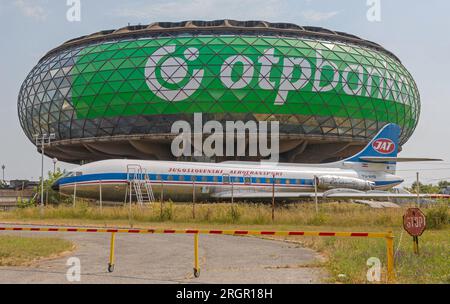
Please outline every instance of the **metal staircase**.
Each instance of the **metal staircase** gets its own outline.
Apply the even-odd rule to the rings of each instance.
[[[137,203],[141,206],[155,201],[154,193],[153,192],[151,182],[147,173],[140,165],[135,164],[127,165],[127,179],[129,186],[127,189],[127,197],[130,203],[135,199]]]

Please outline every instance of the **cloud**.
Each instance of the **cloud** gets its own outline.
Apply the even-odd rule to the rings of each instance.
[[[303,18],[309,21],[315,21],[317,22],[327,20],[339,14],[341,12],[339,11],[324,12],[313,10],[308,10],[304,11],[300,14],[304,17]]]
[[[184,20],[195,19],[200,20],[227,19],[234,19],[267,20],[278,18],[283,18],[282,9],[285,3],[283,0],[268,0],[264,1],[258,0],[194,0],[188,3],[184,0],[168,0],[164,1],[156,1],[151,4],[143,3],[138,5],[114,8],[109,14],[117,17],[145,19],[149,22],[167,20],[168,17],[173,20]]]
[[[46,19],[47,17],[47,12],[43,7],[38,4],[36,4],[36,1],[24,0],[14,0],[13,4],[19,9],[24,16],[36,19],[41,21]]]

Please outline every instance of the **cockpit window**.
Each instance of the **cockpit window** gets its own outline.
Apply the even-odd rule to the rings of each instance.
[[[67,172],[64,176],[63,174],[63,178],[65,178],[77,176],[81,176],[82,174],[82,172]]]
[[[73,176],[73,172],[68,172],[61,177],[65,178]]]

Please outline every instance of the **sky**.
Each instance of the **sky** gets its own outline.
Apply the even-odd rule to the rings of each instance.
[[[448,74],[450,69],[450,38],[448,34],[450,2],[433,0],[425,1],[397,0],[350,0],[344,1],[310,0],[134,0],[127,1],[109,0],[81,0],[80,21],[70,22],[67,18],[68,4],[78,0],[0,0],[0,22],[3,38],[0,49],[0,165],[5,164],[5,179],[37,179],[40,175],[40,155],[21,129],[17,114],[17,98],[20,87],[27,75],[42,56],[51,49],[70,39],[101,30],[120,28],[132,24],[147,24],[159,21],[234,19],[241,20],[264,20],[272,22],[287,22],[303,25],[319,26],[353,34],[380,44],[397,55],[413,76],[420,91],[422,107],[420,120],[415,132],[408,142],[403,146],[402,157],[429,157],[442,158],[445,162],[398,164],[398,174],[406,179],[405,186],[415,179],[416,171],[420,172],[421,182],[435,183],[443,179],[450,179],[450,90]],[[367,16],[375,7],[379,7],[376,20]],[[45,170],[53,169],[52,159],[45,158]],[[60,168],[73,168],[71,164],[57,163]]]

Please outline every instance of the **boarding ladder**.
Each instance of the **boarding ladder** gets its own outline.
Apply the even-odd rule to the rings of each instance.
[[[143,170],[141,166],[137,164],[131,164],[127,166],[127,179],[129,186],[127,189],[127,194],[130,204],[134,196],[137,203],[141,206],[155,201],[155,199],[150,180],[146,170]]]

